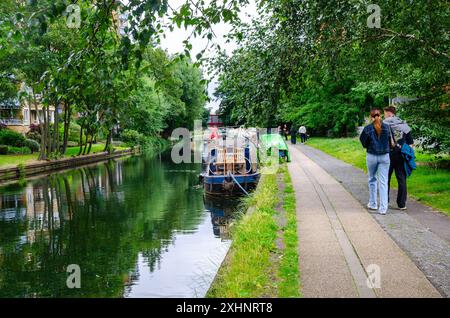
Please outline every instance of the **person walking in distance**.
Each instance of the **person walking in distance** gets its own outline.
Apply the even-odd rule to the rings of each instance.
[[[289,128],[288,130],[287,124],[284,124],[283,129],[283,134],[286,141],[288,140]]]
[[[384,117],[385,115],[384,123],[388,125],[390,129],[391,144],[390,157],[389,180],[388,178],[389,192],[390,190],[390,183],[393,172],[395,172],[395,175],[398,182],[397,205],[400,210],[406,210],[407,190],[407,174],[405,168],[405,159],[404,159],[401,151],[403,144],[413,146],[414,142],[411,133],[411,129],[405,121],[396,116],[396,108],[393,106],[384,107]]]
[[[299,133],[301,137],[301,142],[304,143],[306,142],[307,138],[307,133],[306,128],[303,124],[299,129]]]
[[[295,145],[296,143],[296,138],[297,130],[294,124],[291,125],[290,133],[291,139],[291,143]]]
[[[369,195],[369,202],[367,206],[370,210],[378,210],[378,213],[385,215],[388,209],[388,175],[390,163],[389,153],[390,149],[389,144],[389,126],[383,123],[381,117],[381,110],[377,109],[372,109],[370,113],[371,124],[367,125],[363,130],[360,136],[360,141],[363,147],[366,148],[366,162],[369,178],[368,177]],[[377,200],[378,192],[380,202],[378,207]]]

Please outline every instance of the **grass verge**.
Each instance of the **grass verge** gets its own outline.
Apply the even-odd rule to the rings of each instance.
[[[24,164],[31,161],[37,160],[38,155],[39,154],[35,153],[34,154],[20,155],[0,155],[0,167],[15,166],[19,164]]]
[[[284,250],[278,250],[275,242],[279,228],[275,219],[276,211],[276,206],[283,194],[278,194],[277,174],[268,174],[261,177],[257,190],[244,200],[243,209],[249,211],[241,215],[232,227],[231,232],[233,241],[229,251],[212,284],[206,296],[210,298],[236,298],[247,297],[251,298],[268,297],[299,297],[298,285],[297,242],[295,212],[295,199],[289,196],[293,192],[291,184],[286,186],[287,199],[284,205],[286,209],[287,222],[283,230]],[[273,255],[280,258],[280,262],[273,262]]]
[[[443,168],[438,168],[440,163],[450,160],[447,155],[437,159],[435,156],[416,150],[416,160],[418,167],[408,179],[408,193],[416,199],[421,202],[445,213],[450,216],[450,170]],[[365,158],[365,152],[357,138],[338,138],[334,139],[328,138],[310,138],[307,143],[308,145],[318,149],[367,172]],[[393,177],[391,185],[396,188],[397,184],[395,177]]]
[[[283,232],[284,250],[279,269],[279,276],[280,280],[278,286],[278,296],[283,298],[292,297],[300,297],[299,278],[298,249],[297,223],[296,212],[296,205],[295,194],[289,173],[285,164],[281,171],[283,174],[285,186],[284,193],[284,202],[283,206],[286,216],[286,224]]]

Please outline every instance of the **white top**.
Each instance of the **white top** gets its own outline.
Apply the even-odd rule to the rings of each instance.
[[[306,132],[306,127],[305,126],[301,126],[299,129],[299,133],[301,134],[305,134]]]

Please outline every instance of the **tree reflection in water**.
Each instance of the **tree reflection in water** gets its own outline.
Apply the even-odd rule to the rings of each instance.
[[[181,166],[173,164],[169,159],[148,158],[144,156],[124,159],[76,169],[29,181],[24,188],[14,184],[0,188],[0,297],[124,297],[124,286],[131,284],[138,279],[140,274],[137,269],[137,259],[140,254],[152,272],[159,266],[164,255],[179,233],[185,234],[194,233],[205,216],[202,190],[197,187],[199,166],[194,164]],[[82,276],[81,289],[67,289],[66,284],[67,274],[65,270],[68,264],[80,264]],[[216,239],[211,231],[209,240]],[[179,174],[171,171],[184,170]]]

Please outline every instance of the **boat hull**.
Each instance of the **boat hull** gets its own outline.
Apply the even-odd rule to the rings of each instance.
[[[205,193],[211,195],[236,195],[245,194],[242,190],[235,182],[231,177],[223,175],[202,175],[201,178],[203,182]],[[234,177],[239,184],[248,192],[256,188],[258,182],[260,177],[260,172],[244,175],[234,175]]]

